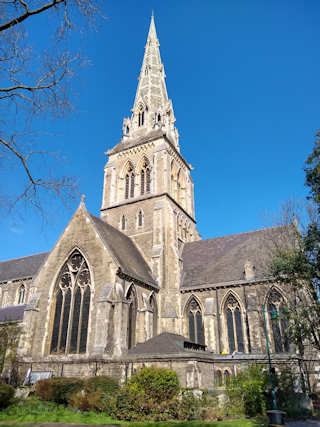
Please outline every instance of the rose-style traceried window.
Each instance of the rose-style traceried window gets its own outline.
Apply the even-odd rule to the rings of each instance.
[[[199,304],[194,297],[189,302],[187,310],[187,314],[189,329],[189,337],[190,341],[195,342],[200,344],[204,344],[204,338],[203,321],[201,309]]]
[[[85,353],[87,345],[88,326],[91,294],[90,284],[91,286],[90,274],[87,263],[82,255],[76,250],[70,256],[63,266],[59,275],[54,294],[54,303],[55,307],[54,312],[52,333],[50,351],[52,353]]]
[[[225,303],[225,312],[227,328],[228,336],[229,353],[233,353],[234,351],[243,352],[244,350],[243,333],[241,315],[241,309],[239,303],[235,297],[230,293]]]
[[[285,307],[283,299],[279,292],[275,289],[272,289],[268,297],[268,306],[269,324],[271,327],[275,352],[279,353],[288,352],[289,350],[289,344],[288,339],[286,333],[288,326],[288,322],[285,316]]]

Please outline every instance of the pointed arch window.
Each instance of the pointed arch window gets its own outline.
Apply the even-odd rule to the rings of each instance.
[[[143,105],[141,105],[139,106],[138,117],[138,126],[140,127],[144,125],[144,118],[145,120],[144,113],[144,109]]]
[[[271,325],[272,336],[274,345],[275,352],[280,353],[289,352],[289,342],[286,333],[288,326],[288,322],[285,316],[285,305],[282,297],[276,289],[272,289],[269,295],[268,300],[268,307],[269,325]]]
[[[127,343],[128,349],[132,348],[135,344],[136,330],[136,324],[137,304],[137,300],[135,291],[133,286],[132,285],[128,292],[127,296],[128,308],[128,314],[127,335]]]
[[[154,294],[152,294],[150,298],[150,305],[152,312],[152,329],[153,337],[157,335],[157,329],[158,313],[156,300]]]
[[[149,161],[145,160],[142,167],[140,175],[141,179],[140,185],[140,189],[141,195],[146,194],[144,193],[149,193],[151,188],[151,173]]]
[[[225,313],[227,326],[228,338],[229,349],[229,353],[233,353],[233,351],[244,352],[244,347],[243,332],[241,314],[241,309],[239,304],[235,297],[231,293],[227,299],[225,305]]]
[[[133,198],[134,196],[135,176],[133,166],[130,164],[128,168],[128,170],[125,176],[125,199]]]
[[[190,341],[195,342],[200,344],[204,344],[204,340],[203,321],[200,305],[198,303],[195,298],[192,298],[188,305],[187,312],[188,321],[189,329],[189,337]]]
[[[143,223],[143,214],[141,210],[139,210],[138,217],[138,227],[142,227]]]
[[[52,353],[86,353],[91,295],[91,283],[89,270],[86,262],[83,256],[78,251],[74,251],[62,267],[56,286],[54,297],[54,312],[50,351]]]
[[[224,373],[224,383],[227,385],[229,383],[230,379],[230,372],[227,370],[225,370]]]
[[[216,370],[215,373],[215,383],[216,387],[221,387],[222,385],[222,374],[221,370]]]
[[[18,304],[23,304],[25,300],[25,290],[26,292],[24,284],[21,284],[20,288],[19,286],[18,295]]]

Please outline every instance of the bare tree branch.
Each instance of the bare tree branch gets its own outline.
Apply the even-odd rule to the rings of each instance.
[[[65,0],[52,0],[54,1],[50,2],[43,6],[37,9],[30,11],[28,7],[25,2],[20,1],[21,5],[22,3],[26,10],[26,12],[25,13],[1,25],[0,26],[0,32],[8,29],[24,21],[28,18],[34,15],[37,15],[61,3],[65,3],[67,1]]]

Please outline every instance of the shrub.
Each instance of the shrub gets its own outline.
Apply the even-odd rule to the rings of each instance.
[[[106,402],[103,398],[103,393],[99,390],[87,393],[83,390],[76,394],[71,397],[70,405],[82,411],[90,411],[101,412],[106,409]]]
[[[231,413],[239,414],[243,413],[249,416],[253,416],[264,413],[266,408],[265,396],[265,392],[269,379],[267,373],[263,371],[262,366],[252,365],[243,371],[239,372],[237,376],[232,377],[228,382],[227,387],[227,394],[229,398],[229,409]]]
[[[53,401],[59,404],[67,404],[71,401],[72,396],[79,392],[84,386],[83,380],[76,378],[51,378],[53,379],[42,380],[36,383],[35,392],[41,399]]]
[[[35,385],[35,394],[42,400],[48,401],[53,400],[52,397],[52,390],[51,379],[42,379],[38,381],[37,381]]]
[[[151,368],[144,368],[130,378],[128,385],[130,392],[142,395],[160,402],[172,399],[174,396],[178,395],[180,388],[177,373],[172,370],[160,368]]]
[[[13,399],[15,393],[15,389],[11,386],[7,384],[0,384],[0,408],[6,408],[10,404],[12,399]]]
[[[119,390],[119,383],[117,379],[113,377],[107,376],[94,376],[96,377],[91,377],[86,380],[85,385],[85,391],[90,393],[98,391],[98,390],[102,392],[103,395],[108,396],[116,394]]]

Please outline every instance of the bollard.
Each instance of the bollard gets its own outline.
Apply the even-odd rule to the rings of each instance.
[[[269,420],[269,426],[280,426],[285,425],[284,420],[284,418],[286,414],[285,412],[278,410],[268,410],[267,413]]]

